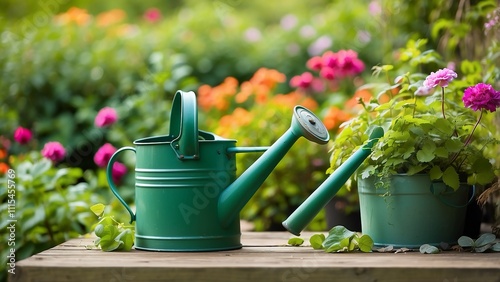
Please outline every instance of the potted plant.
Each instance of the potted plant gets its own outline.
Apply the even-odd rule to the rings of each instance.
[[[360,200],[362,231],[374,239],[375,244],[414,247],[427,243],[434,244],[455,242],[462,235],[466,207],[474,195],[474,189],[492,183],[496,177],[493,162],[498,141],[494,137],[494,125],[491,114],[500,106],[500,93],[491,86],[496,68],[480,68],[476,63],[464,61],[459,67],[460,76],[451,68],[437,69],[438,65],[443,63],[437,53],[431,50],[422,52],[418,49],[425,45],[424,41],[413,42],[412,55],[402,59],[401,64],[378,66],[373,68],[375,75],[383,74],[387,81],[370,83],[360,88],[376,93],[368,102],[359,99],[362,108],[358,114],[341,126],[342,130],[333,141],[330,172],[334,170],[365,142],[373,127],[384,127],[385,134],[375,145],[371,154],[353,177],[352,183],[357,183]],[[428,74],[415,71],[424,68],[436,69]]]

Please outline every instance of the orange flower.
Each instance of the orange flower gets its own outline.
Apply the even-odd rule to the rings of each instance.
[[[219,122],[219,126],[216,131],[216,135],[217,134],[223,137],[229,138],[229,135],[236,130],[251,123],[253,119],[253,115],[248,111],[239,107],[234,110],[232,114],[223,116]]]
[[[360,107],[359,100],[360,99],[365,103],[369,102],[373,95],[371,91],[367,89],[361,89],[356,91],[352,98],[349,99],[345,104],[345,108],[351,110],[349,109],[354,109],[358,107]]]
[[[198,102],[201,108],[206,110],[210,109],[214,107],[219,110],[227,110],[229,106],[229,101],[228,97],[235,95],[238,85],[238,81],[233,77],[227,77],[220,85],[213,87],[207,85],[203,85],[199,87],[198,92]]]
[[[280,94],[273,97],[273,102],[279,105],[285,105],[290,108],[291,108],[297,105],[301,105],[305,107],[310,110],[315,110],[318,106],[317,102],[313,99],[304,95],[299,92],[295,91],[288,94]]]
[[[278,71],[273,69],[261,68],[254,73],[254,74],[250,81],[253,84],[259,84],[267,86],[267,88],[271,89],[275,87],[277,83],[281,83],[286,81],[286,76]]]
[[[7,153],[5,149],[0,149],[0,159],[4,159],[7,155]]]
[[[126,13],[123,10],[119,9],[113,9],[106,12],[100,13],[100,14],[96,16],[96,22],[98,26],[104,27],[115,24],[122,21],[126,17]]]
[[[344,122],[350,119],[351,115],[343,111],[337,107],[331,107],[328,112],[323,121],[325,126],[328,130],[332,130],[336,129]]]
[[[246,81],[242,83],[240,88],[240,92],[236,94],[235,99],[236,102],[241,104],[242,103],[246,102],[253,92],[253,86],[250,82]]]
[[[73,22],[81,26],[86,24],[90,22],[91,18],[91,14],[90,16],[85,9],[81,9],[76,7],[71,7],[66,13],[60,14],[55,16],[55,21],[63,25],[68,24]]]
[[[0,162],[0,174],[4,174],[8,172],[7,171],[11,168],[5,163],[3,162]]]

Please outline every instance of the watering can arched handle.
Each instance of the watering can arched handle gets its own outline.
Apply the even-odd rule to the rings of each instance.
[[[112,192],[127,210],[129,213],[131,217],[131,219],[130,223],[134,222],[136,218],[136,217],[132,210],[118,193],[114,182],[112,176],[112,169],[114,164],[116,160],[115,160],[119,153],[120,153],[127,150],[133,151],[135,154],[136,152],[135,148],[131,147],[122,147],[113,154],[108,163],[106,171],[107,179],[109,185]]]
[[[190,159],[195,159],[199,158],[198,133],[198,117],[196,99],[196,94],[192,91],[186,92],[178,90],[174,97],[170,118],[170,135],[174,138],[171,144],[179,159],[183,160]]]

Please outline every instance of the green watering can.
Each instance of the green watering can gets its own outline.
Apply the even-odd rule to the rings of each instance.
[[[236,147],[236,140],[228,139],[198,129],[198,119],[195,93],[179,91],[174,96],[170,119],[170,134],[139,139],[133,142],[136,147],[125,147],[118,149],[110,159],[107,168],[107,179],[112,192],[125,207],[131,216],[131,222],[136,221],[135,242],[135,249],[155,251],[211,251],[237,249],[241,247],[240,239],[241,235],[239,213],[294,143],[302,136],[311,141],[325,145],[329,139],[328,131],[317,117],[307,109],[301,106],[295,106],[290,128],[270,147]],[[135,180],[135,195],[136,211],[135,214],[119,194],[111,176],[113,164],[120,153],[129,150],[136,153]],[[333,183],[334,189],[327,187],[323,189],[334,190],[329,200],[325,198],[311,203],[319,206],[301,207],[283,225],[294,234],[299,233],[315,215],[334,195],[356,168],[355,163],[349,170],[344,172],[347,176],[343,182]],[[240,153],[265,151],[261,157],[236,180],[236,169],[235,154]],[[357,157],[360,164],[370,151],[367,144],[366,153]],[[295,215],[302,208],[308,212]]]

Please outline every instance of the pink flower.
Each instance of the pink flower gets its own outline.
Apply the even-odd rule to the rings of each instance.
[[[41,153],[44,157],[49,159],[53,161],[53,162],[57,162],[63,160],[65,157],[66,152],[63,146],[59,142],[53,141],[54,142],[49,142],[45,144],[41,152]]]
[[[359,60],[357,52],[350,50],[341,50],[336,53],[329,51],[325,52],[322,57],[323,63],[323,67],[328,67],[332,69],[337,77],[341,77],[354,76],[360,73],[364,70],[365,66],[363,62]]]
[[[417,96],[427,96],[431,94],[432,94],[432,88],[428,88],[424,86],[420,86],[415,92],[414,94]]]
[[[106,167],[112,155],[116,152],[116,148],[110,144],[108,142],[101,147],[100,147],[94,156],[94,162],[100,167]]]
[[[14,135],[14,140],[21,144],[27,144],[32,138],[32,133],[29,129],[21,127],[19,127],[15,130]]]
[[[312,74],[309,72],[305,72],[301,75],[292,77],[291,81],[290,79],[290,84],[292,87],[303,88],[308,88],[312,83],[314,78]]]
[[[307,61],[306,66],[310,69],[316,71],[317,71],[321,70],[323,62],[322,63],[322,58],[318,56],[314,56]]]
[[[429,88],[433,88],[437,86],[445,87],[455,78],[457,78],[457,73],[454,72],[454,71],[447,68],[442,68],[444,69],[441,69],[436,72],[431,72],[431,73],[425,80],[423,84],[425,87]]]
[[[114,182],[117,183],[118,183],[127,172],[127,167],[123,164],[119,162],[115,162],[113,165],[112,170],[112,177]]]
[[[94,121],[96,126],[99,127],[103,127],[109,125],[110,125],[116,122],[118,118],[116,111],[116,110],[110,107],[105,107],[100,110],[96,116]]]
[[[476,111],[485,109],[491,112],[496,111],[496,108],[500,107],[500,91],[496,91],[491,85],[483,83],[479,83],[475,85],[467,88],[464,92],[463,101],[465,106],[470,108]]]
[[[323,67],[320,72],[320,76],[324,78],[325,79],[330,80],[334,80],[336,77],[335,70],[329,67]]]
[[[147,10],[146,11],[143,16],[143,18],[147,21],[151,23],[155,23],[159,21],[161,18],[161,12],[159,9],[155,8],[151,8]]]

